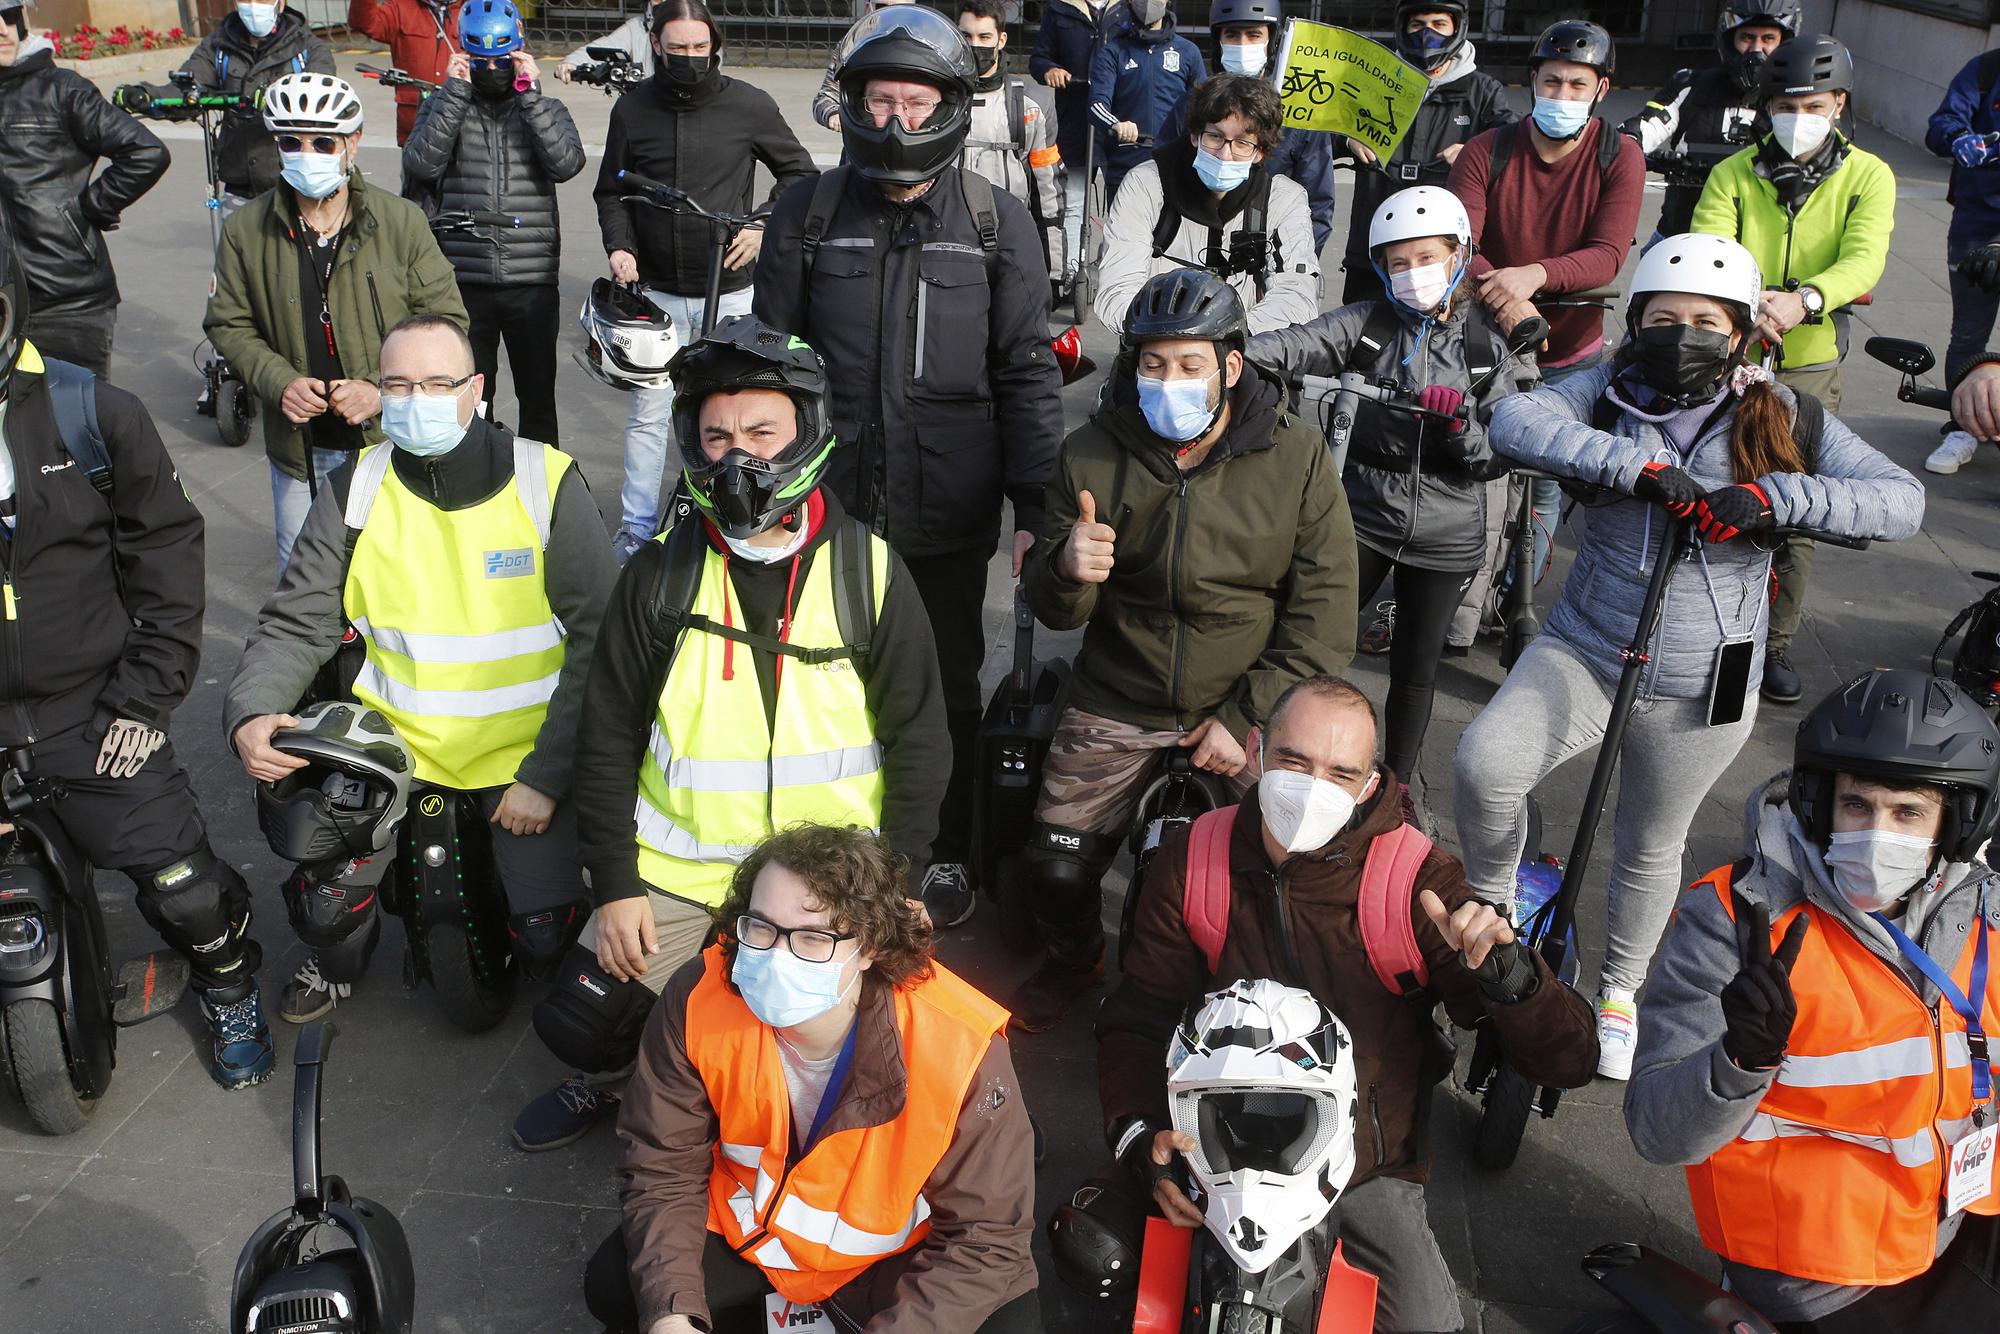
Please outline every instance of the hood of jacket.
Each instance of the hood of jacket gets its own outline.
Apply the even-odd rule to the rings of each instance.
[[[252,35],[242,21],[237,11],[232,6],[216,29],[216,43],[234,53],[251,58],[269,46],[285,46],[290,41],[304,36],[310,30],[304,12],[289,8],[281,11],[271,32],[260,39]]]
[[[21,80],[50,69],[54,68],[54,49],[47,39],[38,35],[28,39],[20,45],[16,60],[12,65],[0,69],[0,85]]]
[[[706,105],[719,96],[730,80],[723,72],[720,58],[711,57],[710,66],[694,85],[684,86],[668,79],[666,62],[656,62],[654,72],[645,83],[658,105],[667,112],[679,112],[693,110]]]
[[[1127,35],[1141,44],[1156,45],[1171,41],[1176,35],[1176,18],[1170,10],[1156,30],[1143,27],[1134,20],[1128,17],[1126,28]]]
[[[1433,88],[1440,88],[1468,77],[1476,71],[1476,46],[1468,39],[1462,46],[1443,76],[1433,83]]]
[[[1109,7],[1111,0],[1100,6],[1093,6],[1086,0],[1057,0],[1057,7],[1075,10],[1089,22],[1097,23]]]
[[[1228,393],[1230,419],[1219,439],[1195,471],[1206,470],[1231,457],[1271,447],[1285,395],[1281,384],[1271,372],[1245,358],[1243,373]],[[1113,439],[1148,467],[1169,476],[1175,468],[1176,446],[1153,433],[1138,406],[1135,360],[1121,354],[1115,381],[1096,417]]]

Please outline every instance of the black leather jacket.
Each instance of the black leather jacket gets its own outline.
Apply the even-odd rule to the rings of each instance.
[[[0,193],[17,260],[28,287],[30,313],[84,312],[115,305],[120,297],[103,232],[116,228],[123,210],[145,194],[166,170],[170,159],[162,142],[130,116],[114,107],[78,73],[54,67],[52,51],[41,49],[0,70]],[[99,157],[110,163],[93,181],[91,173]]]
[[[497,100],[479,96],[465,79],[451,79],[423,103],[402,154],[406,182],[417,188],[428,211],[500,212],[520,218],[518,228],[479,226],[473,231],[440,232],[439,245],[463,285],[554,285],[560,274],[560,234],[556,185],[579,174],[586,158],[575,123],[562,102],[533,90]]]

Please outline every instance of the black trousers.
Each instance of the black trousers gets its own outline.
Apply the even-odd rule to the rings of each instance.
[[[93,310],[45,314],[31,311],[27,326],[27,338],[45,356],[87,368],[100,377],[107,378],[113,343],[117,306],[113,305]]]
[[[1390,678],[1384,730],[1385,762],[1401,781],[1408,783],[1414,774],[1433,708],[1437,671],[1452,617],[1476,571],[1445,573],[1400,564],[1364,544],[1357,544],[1359,598],[1364,607],[1393,568],[1396,588],[1396,620],[1390,654]]]
[[[986,650],[983,616],[988,569],[995,549],[989,546],[967,551],[903,559],[929,615],[936,644],[953,758],[952,772],[940,810],[940,826],[932,857],[933,863],[967,863],[971,853],[975,749],[983,706],[979,678]]]
[[[517,435],[548,444],[559,444],[555,390],[560,292],[557,284],[514,286],[460,283],[460,291],[469,316],[469,335],[474,351],[475,368],[485,379],[487,401],[497,401],[499,346],[504,339],[518,405]]]
[[[771,1329],[765,1318],[764,1297],[772,1290],[759,1269],[730,1250],[715,1234],[709,1233],[703,1256],[703,1284],[713,1320],[713,1334],[754,1334]],[[639,1315],[629,1279],[629,1260],[622,1229],[614,1229],[588,1261],[585,1278],[585,1300],[591,1314],[616,1334],[637,1331]],[[1043,1328],[1037,1295],[1031,1291],[1004,1304],[977,1327],[976,1334],[1041,1334]],[[829,1307],[836,1329],[845,1332],[859,1328]]]

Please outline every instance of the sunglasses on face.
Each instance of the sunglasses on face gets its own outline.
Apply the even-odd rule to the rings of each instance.
[[[295,135],[283,134],[276,136],[276,144],[282,153],[310,152],[322,155],[337,155],[343,146],[341,140],[332,136],[317,136],[306,138]]]

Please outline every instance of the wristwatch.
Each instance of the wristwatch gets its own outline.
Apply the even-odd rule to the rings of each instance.
[[[1799,288],[1798,293],[1808,319],[1818,319],[1825,312],[1825,299],[1822,293],[1815,287],[1807,285]]]

